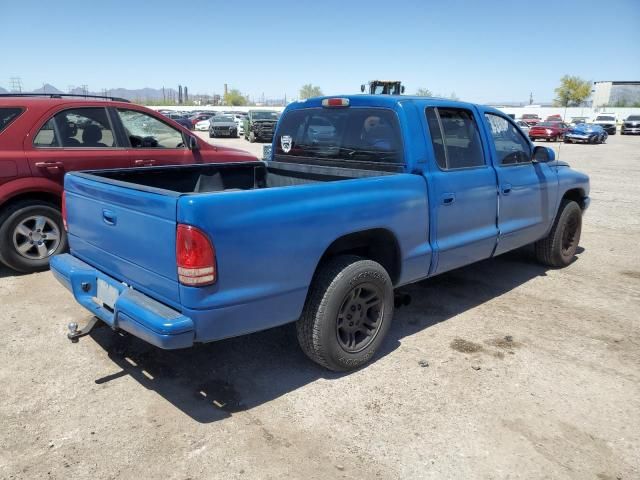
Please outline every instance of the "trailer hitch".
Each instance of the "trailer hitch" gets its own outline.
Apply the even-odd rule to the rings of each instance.
[[[100,320],[99,318],[94,316],[85,326],[85,327],[79,330],[77,322],[70,322],[67,327],[69,331],[67,335],[68,339],[73,343],[78,343],[80,337],[88,335],[94,328]]]

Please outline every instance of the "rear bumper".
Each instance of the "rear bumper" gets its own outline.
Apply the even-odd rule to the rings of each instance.
[[[171,349],[186,348],[193,345],[195,336],[194,322],[183,314],[143,294],[108,276],[70,254],[62,254],[52,258],[50,264],[54,277],[70,291],[78,302],[96,316],[115,329],[122,329],[141,339],[162,349]],[[119,292],[112,309],[98,302],[96,297],[98,278]]]

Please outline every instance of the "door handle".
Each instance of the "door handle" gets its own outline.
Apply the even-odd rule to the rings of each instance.
[[[455,194],[453,193],[444,193],[442,196],[442,204],[445,205],[451,205],[455,200]]]
[[[134,160],[134,165],[137,166],[151,166],[155,164],[155,160],[151,159],[138,159]]]
[[[117,219],[117,218],[116,214],[112,211],[107,209],[103,209],[102,212],[103,217],[103,221],[107,224],[112,226],[116,225]]]
[[[510,184],[503,184],[501,188],[501,192],[503,195],[507,195],[511,193],[512,189],[512,185]]]
[[[57,161],[53,162],[36,162],[35,165],[38,168],[43,168],[50,172],[51,173],[55,173],[59,171],[64,167],[64,163],[62,162]]]

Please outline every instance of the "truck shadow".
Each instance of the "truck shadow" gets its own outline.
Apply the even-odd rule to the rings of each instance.
[[[99,384],[115,380],[128,374],[146,388],[154,391],[194,420],[201,423],[214,422],[228,417],[237,412],[253,408],[319,379],[335,379],[347,374],[329,372],[308,360],[298,347],[293,324],[266,331],[177,351],[162,351],[130,335],[115,333],[106,327],[95,329],[90,335],[107,353],[110,359],[121,368],[120,372],[94,380]],[[412,296],[412,304],[397,310],[393,324],[377,358],[388,355],[400,346],[401,339],[478,306],[515,288],[536,277],[546,275],[547,269],[534,262],[530,253],[520,250],[427,280],[401,289]]]

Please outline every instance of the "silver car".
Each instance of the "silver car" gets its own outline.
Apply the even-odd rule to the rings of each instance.
[[[517,120],[516,123],[521,130],[528,136],[528,135],[530,128],[529,124],[521,120]]]

